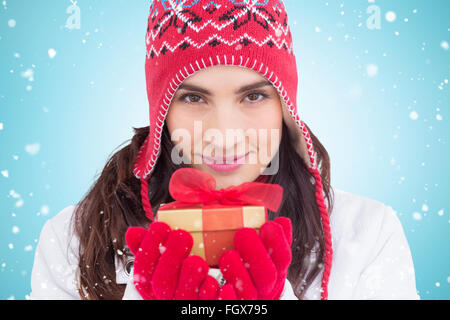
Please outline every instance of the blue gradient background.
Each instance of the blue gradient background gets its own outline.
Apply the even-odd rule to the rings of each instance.
[[[419,294],[422,299],[450,299],[449,171],[449,86],[443,81],[449,77],[449,51],[441,47],[441,41],[449,41],[450,1],[444,0],[374,1],[310,1],[288,0],[287,5],[293,35],[300,79],[298,100],[300,115],[329,151],[332,163],[332,185],[336,188],[375,199],[392,206],[397,211],[412,251]],[[68,205],[77,203],[87,191],[111,154],[132,137],[132,127],[148,126],[144,68],[146,19],[149,5],[149,0],[77,1],[81,11],[81,30],[65,29],[69,0],[9,0],[0,2],[0,124],[0,171],[8,171],[8,177],[0,174],[0,299],[25,299],[29,292],[34,252],[43,223]],[[367,7],[372,4],[378,5],[382,12],[381,30],[370,30],[366,27]],[[376,77],[369,77],[365,68],[372,63],[380,68]],[[25,146],[40,143],[40,151],[34,156],[26,152]],[[395,22],[389,22],[383,17],[391,10],[398,14]],[[35,72],[33,82],[20,74],[30,68]],[[57,51],[52,60],[47,53],[50,47]],[[417,121],[409,118],[412,111],[418,112]],[[11,18],[17,22],[13,28],[9,26]],[[50,211],[41,210],[46,205]]]

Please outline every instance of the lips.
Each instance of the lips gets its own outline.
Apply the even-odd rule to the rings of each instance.
[[[245,162],[248,158],[249,153],[245,154],[247,155],[241,156],[234,156],[232,159],[230,156],[230,162],[226,162],[222,160],[226,159],[225,160],[228,158],[221,158],[221,160],[217,161],[217,159],[213,158],[203,157],[204,162],[208,167],[217,172],[225,173],[226,172],[231,172],[236,170],[240,168]],[[219,162],[222,161],[224,162]]]
[[[227,158],[223,157],[222,158],[210,157],[203,156],[203,160],[207,163],[212,163],[225,164],[233,164],[237,162],[239,162],[237,161],[243,159],[249,154],[247,153],[248,154],[237,156],[237,155],[230,157]]]

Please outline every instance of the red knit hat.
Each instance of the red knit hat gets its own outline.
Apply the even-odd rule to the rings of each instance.
[[[160,154],[160,146],[162,131],[171,101],[181,83],[196,72],[215,65],[229,65],[245,67],[256,71],[269,80],[278,91],[283,107],[283,118],[290,131],[298,138],[295,147],[315,179],[316,199],[321,215],[325,245],[324,268],[322,280],[322,299],[327,299],[328,295],[327,289],[332,259],[332,245],[329,218],[324,199],[320,174],[317,167],[316,156],[308,130],[298,116],[296,99],[298,82],[296,59],[293,50],[293,43],[286,10],[283,0],[153,0],[151,5],[146,36],[146,46],[147,52],[145,64],[150,121],[150,132],[139,152],[134,169],[135,176],[141,180],[141,193],[143,206],[148,217],[153,221],[153,215],[148,195],[148,181]]]

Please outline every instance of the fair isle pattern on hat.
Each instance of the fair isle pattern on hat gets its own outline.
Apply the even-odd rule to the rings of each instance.
[[[322,183],[310,134],[298,115],[296,102],[298,81],[297,68],[292,38],[285,6],[282,0],[155,0],[151,2],[146,35],[146,61],[145,65],[150,122],[150,131],[139,152],[133,171],[136,178],[141,179],[141,195],[144,209],[148,218],[153,222],[153,214],[148,195],[148,181],[161,151],[160,145],[163,128],[172,99],[182,82],[198,71],[217,65],[226,65],[244,67],[258,72],[270,81],[276,89],[287,107],[292,118],[300,129],[306,142],[309,159],[308,169],[315,177],[316,199],[321,215],[325,243],[324,270],[322,280],[322,299],[327,299],[327,288],[329,275],[331,270],[332,248],[329,217],[324,200]]]

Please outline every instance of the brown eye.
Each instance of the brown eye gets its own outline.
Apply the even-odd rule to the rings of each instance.
[[[259,97],[259,95],[257,94],[251,94],[247,97],[249,97],[251,101],[257,101]]]
[[[259,102],[269,97],[267,96],[269,95],[262,93],[256,92],[248,95],[247,98],[249,98],[250,102]]]
[[[202,98],[200,96],[192,94],[187,94],[182,96],[178,99],[182,102],[188,103],[189,104],[193,104],[200,103]]]

